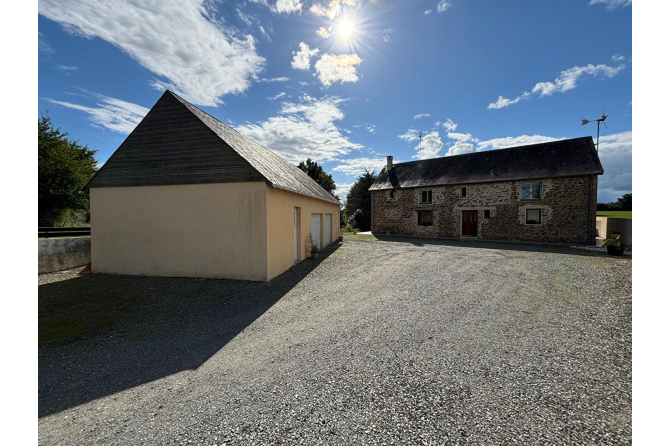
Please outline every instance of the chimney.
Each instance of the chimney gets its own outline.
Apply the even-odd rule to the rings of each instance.
[[[386,168],[387,172],[390,172],[393,166],[393,156],[387,156],[387,163]]]

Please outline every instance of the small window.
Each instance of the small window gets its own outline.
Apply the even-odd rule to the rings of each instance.
[[[432,203],[432,190],[427,190],[429,191],[422,191],[421,194],[421,203]]]
[[[541,200],[541,183],[534,183],[532,184],[523,184],[521,187],[521,200]]]
[[[461,187],[460,197],[465,198],[467,196],[467,192],[466,187]]]
[[[526,212],[526,224],[529,225],[537,225],[541,224],[541,210],[539,209],[527,209]]]
[[[425,226],[432,226],[433,224],[433,212],[431,211],[418,211],[418,225]]]
[[[394,189],[395,190],[391,190],[390,194],[390,198],[392,199],[396,199],[398,194],[398,191]]]
[[[484,212],[484,219],[491,219],[491,210],[487,209],[485,209]]]

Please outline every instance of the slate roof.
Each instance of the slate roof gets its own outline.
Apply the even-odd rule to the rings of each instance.
[[[390,172],[384,167],[369,190],[377,190],[489,182],[522,180],[600,174],[604,172],[591,136],[537,144],[422,160],[418,161],[394,164]]]
[[[335,197],[324,189],[299,168],[196,107],[168,89],[150,111],[86,186],[86,189],[93,187],[137,186],[265,181],[272,187],[333,203],[340,203]]]

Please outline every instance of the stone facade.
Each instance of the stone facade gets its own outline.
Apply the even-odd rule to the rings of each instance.
[[[595,244],[595,223],[597,192],[597,175],[556,178],[412,188],[372,191],[372,232],[386,234],[438,237],[462,237],[462,210],[477,210],[477,239],[559,243]],[[541,183],[541,198],[533,200],[522,200],[522,185]],[[432,225],[424,226],[418,224],[418,211],[432,211]],[[540,209],[541,219],[540,224],[527,224],[526,212],[530,210]],[[421,203],[422,191],[432,191],[432,203]],[[466,196],[461,197],[463,188]],[[589,196],[591,203],[589,214]]]

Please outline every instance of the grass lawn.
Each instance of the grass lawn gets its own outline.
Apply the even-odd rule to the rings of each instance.
[[[352,232],[341,232],[341,235],[345,238],[343,239],[356,240],[377,240],[377,238],[373,235],[365,235],[355,234]]]
[[[632,211],[597,211],[597,216],[605,217],[620,218],[632,219]]]

